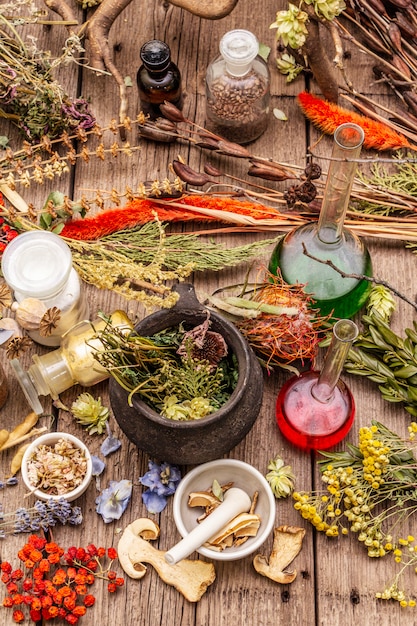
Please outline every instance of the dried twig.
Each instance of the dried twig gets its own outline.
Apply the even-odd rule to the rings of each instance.
[[[309,253],[304,243],[302,243],[303,253],[308,257],[317,262],[327,265],[340,274],[344,278],[351,278],[359,280],[365,280],[372,283],[386,287],[388,289],[398,297],[413,307],[417,312],[417,303],[411,300],[386,281],[362,274],[350,273],[345,272],[339,268],[329,259],[321,259]]]

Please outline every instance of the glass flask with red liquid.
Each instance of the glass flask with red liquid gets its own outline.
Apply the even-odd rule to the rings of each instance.
[[[321,371],[309,370],[289,379],[280,390],[276,405],[276,418],[278,426],[283,435],[294,445],[306,451],[327,449],[337,444],[347,435],[353,423],[355,412],[355,403],[352,394],[340,377],[346,358],[351,346],[358,334],[358,327],[351,319],[341,319],[334,324],[332,340],[326,354]]]

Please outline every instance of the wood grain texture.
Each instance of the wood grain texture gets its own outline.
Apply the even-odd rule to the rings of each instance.
[[[370,560],[353,536],[331,540],[314,534],[293,508],[290,499],[276,503],[276,525],[287,524],[304,526],[307,530],[302,551],[293,563],[299,574],[292,585],[281,586],[255,573],[250,556],[241,562],[215,563],[217,579],[198,604],[188,603],[176,590],[161,583],[151,566],[142,581],[126,579],[125,587],[115,595],[108,595],[104,585],[95,584],[96,605],[81,622],[86,624],[152,626],[286,626],[300,623],[306,626],[399,626],[412,617],[396,604],[378,602],[374,596],[392,577],[394,569],[392,560]],[[274,51],[275,30],[268,29],[278,10],[287,6],[282,0],[240,0],[229,16],[217,21],[203,20],[162,0],[134,0],[110,30],[110,44],[115,61],[123,76],[130,77],[133,86],[129,90],[129,116],[134,119],[139,109],[136,84],[140,46],[151,38],[161,38],[170,45],[173,59],[182,71],[185,94],[184,112],[191,119],[204,126],[204,78],[207,65],[217,54],[221,35],[234,28],[247,28],[272,49],[269,61],[271,72],[272,106],[284,110],[288,122],[279,122],[272,115],[268,131],[250,147],[253,153],[300,165],[304,165],[307,147],[313,145],[318,155],[329,155],[332,139],[324,138],[315,146],[319,134],[307,125],[296,103],[296,95],[308,86],[314,91],[314,80],[307,85],[302,78],[290,84],[275,70]],[[141,149],[131,159],[122,156],[102,162],[92,159],[88,164],[79,162],[71,175],[25,193],[28,200],[41,207],[49,189],[58,188],[75,199],[102,190],[134,188],[141,182],[162,179],[168,175],[170,162],[180,154],[193,168],[202,170],[205,163],[212,163],[236,176],[245,177],[246,162],[219,158],[182,142],[163,145],[141,140]],[[96,484],[92,484],[80,501],[85,521],[80,527],[55,527],[53,537],[64,546],[95,544],[106,546],[116,545],[121,532],[132,520],[148,515],[142,503],[139,478],[147,469],[148,457],[125,438],[112,416],[109,424],[122,441],[122,449],[107,458],[107,467],[100,481],[103,488],[111,480],[130,478],[134,484],[130,505],[119,523],[105,524],[95,512]],[[250,434],[227,456],[244,460],[266,474],[269,459],[279,453],[293,468],[300,491],[319,487],[315,459],[293,448],[282,438],[275,424],[275,402],[278,391],[288,376],[282,371],[265,376],[262,410]],[[118,115],[118,89],[110,75],[97,76],[85,69],[70,68],[59,75],[69,93],[76,93],[78,79],[82,95],[90,99],[92,108],[103,126]],[[409,419],[400,407],[383,402],[376,387],[361,379],[346,376],[357,402],[357,417],[348,441],[356,440],[358,429],[376,418],[404,435]],[[368,241],[376,276],[394,283],[399,290],[414,298],[416,258],[400,244]],[[349,75],[357,90],[389,100],[386,89],[373,82],[370,59],[354,50],[346,63]],[[126,301],[116,295],[86,286],[93,318],[99,311],[110,312],[117,308],[125,309],[133,319],[141,319],[146,313],[140,304]],[[10,385],[10,399],[0,413],[0,428],[13,428],[29,410],[2,351],[0,360],[7,373]],[[202,298],[219,287],[244,281],[248,265],[216,273],[194,274],[193,279],[198,296]],[[42,398],[46,413],[55,416],[53,427],[82,437],[94,454],[100,455],[101,438],[87,435],[74,421],[69,413],[53,407],[49,398]],[[161,525],[161,535],[155,545],[166,550],[179,540],[170,503],[160,515],[150,516]],[[31,501],[24,496],[23,484],[0,492],[0,499],[6,512]],[[41,29],[39,44],[59,49],[66,37],[63,27]],[[25,540],[21,535],[0,542],[1,559],[11,559]],[[229,234],[216,237],[218,241],[230,246],[269,235],[260,233],[248,235]],[[412,323],[413,312],[400,301],[394,324],[398,331]],[[90,391],[108,405],[108,382],[103,382]],[[62,402],[68,407],[83,389],[76,386],[61,395]],[[10,451],[0,455],[1,478],[7,474],[12,455]],[[22,364],[28,368],[33,353],[42,353],[42,347],[34,346],[22,357]],[[252,268],[252,278],[268,260],[269,249]],[[272,545],[271,536],[261,549],[268,556]],[[0,610],[0,624],[8,623],[4,612]],[[193,230],[196,226],[188,224],[183,231]]]

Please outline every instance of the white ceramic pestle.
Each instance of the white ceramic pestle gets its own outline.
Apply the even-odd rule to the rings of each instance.
[[[217,508],[178,543],[165,553],[165,560],[172,565],[185,558],[213,537],[238,514],[249,511],[251,506],[251,500],[246,492],[238,488],[230,488],[225,492],[223,501]]]

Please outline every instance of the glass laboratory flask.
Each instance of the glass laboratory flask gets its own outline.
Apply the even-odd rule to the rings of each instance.
[[[372,276],[372,265],[370,255],[363,241],[354,233],[344,226],[345,218],[356,169],[355,159],[359,157],[364,138],[364,133],[361,127],[352,123],[346,123],[339,126],[334,133],[334,143],[318,222],[309,223],[296,228],[283,237],[273,251],[269,266],[271,273],[276,274],[280,271],[284,281],[289,284],[303,284],[305,292],[310,294],[314,300],[312,307],[319,308],[322,315],[331,315],[335,318],[351,318],[362,308],[368,297],[372,283],[361,276]],[[331,261],[338,271],[325,262]]]
[[[290,442],[306,451],[315,450],[324,450],[337,444],[347,435],[353,423],[355,412],[355,403],[352,394],[340,377],[348,353],[353,342],[358,335],[358,326],[350,319],[340,319],[334,324],[332,340],[326,354],[321,371],[309,370],[298,376],[291,377],[284,385],[279,392],[276,405],[276,418],[279,429]]]

